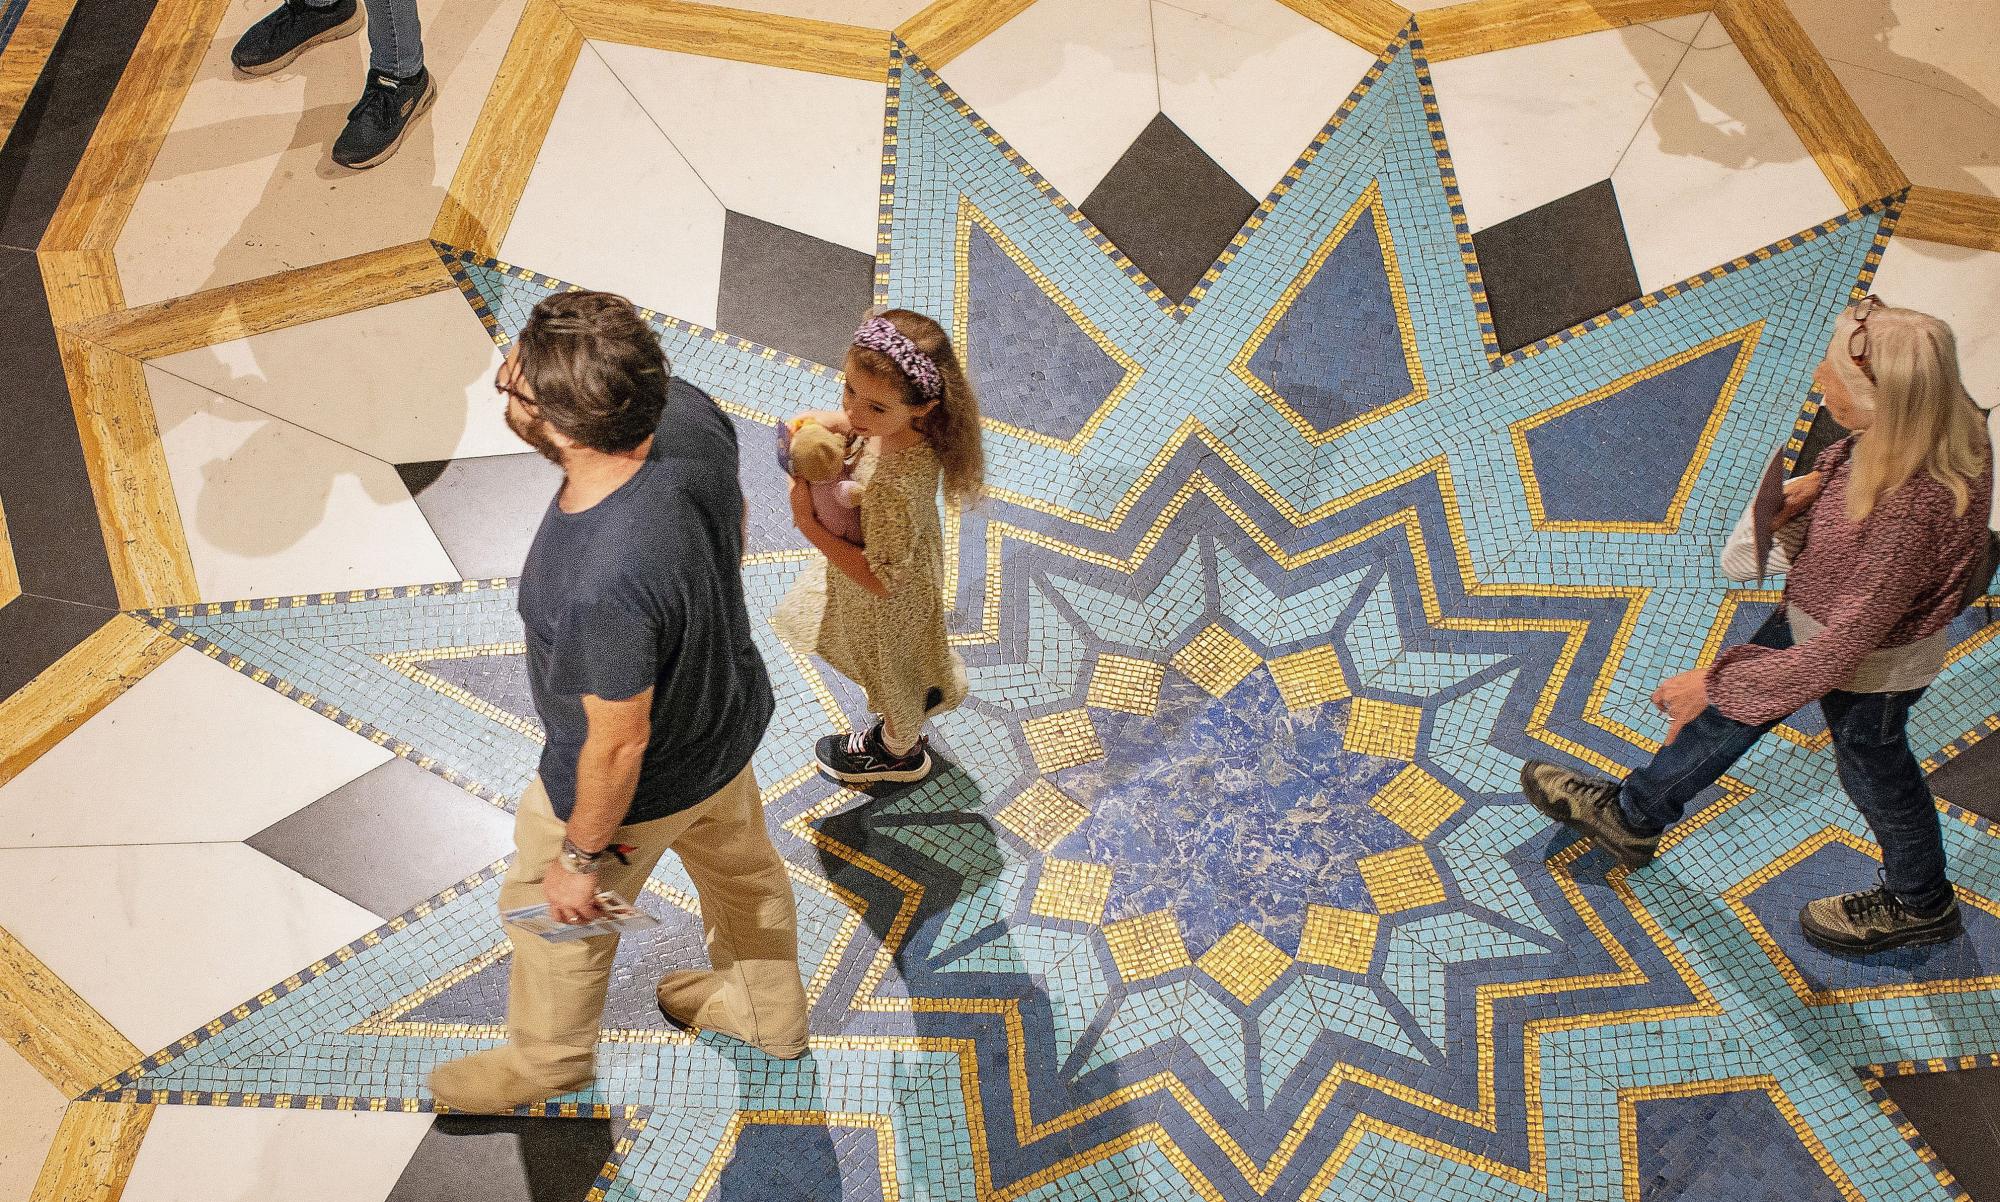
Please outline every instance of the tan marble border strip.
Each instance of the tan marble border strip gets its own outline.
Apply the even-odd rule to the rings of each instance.
[[[430,234],[438,241],[488,257],[495,257],[515,212],[583,44],[583,36],[556,0],[528,0]]]
[[[429,240],[425,239],[124,311],[105,314],[71,328],[73,334],[115,352],[145,360],[216,344],[454,288],[455,284]]]
[[[1422,12],[1417,18],[1427,57],[1432,61],[1443,61],[1709,11],[1716,0],[1477,0]]]
[[[56,1134],[30,1202],[116,1202],[124,1192],[155,1106],[104,1102],[81,1102],[70,1105]]]
[[[584,37],[877,82],[886,78],[888,31],[852,25],[670,0],[558,0]]]
[[[0,1037],[64,1094],[73,1097],[110,1078],[137,1061],[145,1054],[72,990],[27,948],[6,931],[0,928]]]
[[[1714,11],[1842,200],[1852,209],[1902,190],[1910,182],[1782,0],[1721,0]]]
[[[1379,52],[1397,37],[1410,20],[1410,10],[1390,0],[1282,0],[1287,6],[1363,49]]]
[[[106,551],[122,609],[145,609],[193,603],[200,598],[178,505],[140,361],[58,329],[56,337],[95,499]]]
[[[1895,236],[1937,242],[1978,250],[2000,252],[2000,198],[1954,191],[1922,185],[1912,185],[1897,227]]]
[[[160,0],[98,125],[42,241],[44,250],[100,249],[108,252],[115,244],[230,0]]]
[[[905,22],[894,31],[933,69],[941,68],[1029,7],[1035,0],[935,0]]]
[[[4,507],[0,507],[0,606],[4,606],[19,596],[21,591],[17,565],[12,549],[8,531]]]
[[[131,616],[117,615],[0,704],[0,786],[11,779],[173,654],[182,644]]]
[[[0,143],[4,143],[18,118],[70,16],[76,0],[30,0],[0,56]]]

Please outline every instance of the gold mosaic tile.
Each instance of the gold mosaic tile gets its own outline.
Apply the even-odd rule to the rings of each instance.
[[[1111,654],[1103,654],[1098,657],[1088,690],[1087,705],[1143,716],[1152,715],[1157,710],[1164,669],[1162,664]]]
[[[1101,864],[1054,859],[1044,860],[1040,879],[1031,906],[1032,912],[1039,916],[1091,923],[1101,922],[1111,888],[1113,875],[1111,868]]]
[[[1417,765],[1412,764],[1401,771],[1370,801],[1371,806],[1418,840],[1424,840],[1461,808],[1462,799],[1448,787]]]
[[[1414,760],[1423,711],[1414,706],[1366,698],[1356,698],[1351,709],[1344,738],[1344,746],[1347,751],[1394,759]]]
[[[1102,758],[1104,751],[1087,709],[1074,709],[1027,720],[1021,726],[1039,770],[1045,773],[1058,771]]]
[[[1426,850],[1420,846],[1412,845],[1364,857],[1357,862],[1357,867],[1380,912],[1390,914],[1444,901],[1446,896],[1442,881]]]
[[[1380,924],[1380,916],[1366,912],[1313,904],[1308,906],[1305,926],[1301,936],[1298,958],[1303,961],[1359,974],[1366,974],[1371,966]]]
[[[1188,966],[1190,961],[1180,930],[1170,911],[1159,910],[1109,924],[1103,928],[1104,936],[1122,980],[1129,982],[1143,981]]]
[[[1245,924],[1237,923],[1197,961],[1201,970],[1247,1005],[1252,1003],[1280,978],[1293,961],[1283,950]]]
[[[1210,625],[1172,657],[1173,666],[1214,697],[1224,696],[1262,663],[1261,657],[1240,640],[1219,625]]]
[[[1081,825],[1089,813],[1086,808],[1046,781],[1036,781],[994,815],[997,822],[1027,843],[1046,852]]]
[[[1337,654],[1331,646],[1320,646],[1269,661],[1269,667],[1286,706],[1290,711],[1311,708],[1351,697]]]

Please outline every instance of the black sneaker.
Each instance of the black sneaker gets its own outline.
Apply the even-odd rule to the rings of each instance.
[[[1588,777],[1547,761],[1526,761],[1520,775],[1526,799],[1542,814],[1589,838],[1630,870],[1649,864],[1656,854],[1660,836],[1644,836],[1628,829],[1618,804],[1621,786],[1615,781]]]
[[[231,60],[236,70],[246,75],[259,76],[273,73],[287,66],[308,49],[351,35],[362,28],[365,20],[358,0],[340,0],[326,8],[310,7],[299,0],[284,0],[280,7],[257,22],[243,34],[231,51]]]
[[[923,735],[906,755],[894,756],[883,742],[882,725],[879,721],[865,731],[856,731],[844,736],[824,736],[816,744],[816,756],[823,773],[843,783],[912,782],[924,779],[931,769],[927,740]]]
[[[357,170],[373,167],[393,156],[414,121],[430,108],[436,96],[435,82],[427,69],[421,69],[415,77],[403,80],[372,71],[363,95],[350,112],[346,126],[334,145],[331,156],[338,165]]]
[[[1873,890],[1817,899],[1803,907],[1798,918],[1806,939],[1823,950],[1839,954],[1862,955],[1904,946],[1940,943],[1961,935],[1962,922],[1955,895],[1935,914],[1921,916],[1881,885]]]

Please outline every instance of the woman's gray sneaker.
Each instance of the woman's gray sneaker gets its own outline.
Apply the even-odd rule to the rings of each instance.
[[[1621,786],[1615,781],[1590,777],[1546,761],[1526,761],[1520,775],[1526,799],[1542,814],[1595,841],[1597,845],[1629,869],[1641,868],[1655,857],[1660,836],[1643,836],[1627,828],[1618,801]]]
[[[240,73],[256,76],[273,73],[287,66],[307,49],[351,35],[362,28],[365,20],[358,0],[339,0],[326,8],[312,7],[297,0],[286,0],[281,6],[257,22],[238,40],[231,53],[232,64]]]

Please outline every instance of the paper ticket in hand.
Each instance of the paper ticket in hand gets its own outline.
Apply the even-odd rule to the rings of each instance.
[[[502,917],[505,923],[522,929],[552,943],[643,929],[659,925],[657,919],[639,910],[616,893],[605,891],[595,895],[603,916],[588,923],[572,924],[564,923],[551,916],[546,903],[504,911]]]

